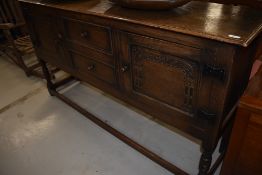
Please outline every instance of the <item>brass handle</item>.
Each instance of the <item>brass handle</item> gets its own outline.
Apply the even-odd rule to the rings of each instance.
[[[123,66],[119,69],[123,72],[124,72],[128,71],[129,67],[128,65],[125,65]]]
[[[88,32],[82,32],[81,35],[82,38],[87,38],[88,36]]]
[[[61,33],[59,33],[58,32],[57,37],[55,40],[55,45],[59,45],[63,37]]]
[[[95,69],[95,65],[93,63],[92,65],[90,65],[86,68],[90,71],[91,71]]]
[[[209,120],[215,119],[216,115],[217,117],[216,113],[211,112],[206,109],[202,109],[202,108],[198,110],[198,116],[203,118]]]
[[[60,40],[61,39],[63,38],[61,33],[58,33],[57,36]]]

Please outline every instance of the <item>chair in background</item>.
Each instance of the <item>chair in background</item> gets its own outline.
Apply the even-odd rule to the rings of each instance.
[[[13,61],[17,65],[24,70],[27,76],[35,75],[42,78],[43,76],[40,66],[37,59],[32,60],[32,58],[26,60],[24,56],[29,55],[34,53],[34,51],[31,40],[29,36],[26,31],[25,22],[18,3],[17,0],[0,0],[0,28],[6,41],[1,46],[1,51]],[[19,29],[19,34],[15,35],[13,31]]]

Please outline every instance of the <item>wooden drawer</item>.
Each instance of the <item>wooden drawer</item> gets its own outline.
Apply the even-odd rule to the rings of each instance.
[[[93,49],[98,51],[110,54],[112,53],[111,40],[111,33],[110,28],[94,24],[93,24],[78,20],[64,18],[63,21],[65,36],[67,41],[77,45],[83,46],[87,48]]]
[[[89,76],[95,77],[100,80],[110,84],[115,84],[116,82],[114,72],[114,68],[94,60],[95,59],[88,58],[84,56],[74,52],[70,52],[70,54],[74,67],[77,71],[78,73],[82,75],[88,79]]]
[[[68,50],[71,50],[75,52],[80,53],[83,55],[87,55],[88,57],[93,58],[93,59],[103,63],[109,66],[114,66],[115,60],[112,55],[97,51],[91,48],[88,48],[82,45],[77,44],[70,42],[65,42],[65,44]]]

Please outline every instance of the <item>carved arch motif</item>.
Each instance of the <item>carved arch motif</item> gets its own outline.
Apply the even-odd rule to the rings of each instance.
[[[130,48],[131,48],[130,52],[133,62],[132,67],[133,65],[133,84],[134,88],[138,89],[142,87],[143,85],[144,74],[143,69],[143,61],[141,60],[162,64],[166,66],[178,69],[183,72],[184,76],[184,102],[183,109],[189,112],[192,112],[193,108],[193,101],[195,94],[195,88],[197,79],[195,73],[197,68],[197,64],[191,61],[185,60],[181,58],[163,53],[159,52],[159,51],[148,48],[141,46],[135,45],[131,45]]]

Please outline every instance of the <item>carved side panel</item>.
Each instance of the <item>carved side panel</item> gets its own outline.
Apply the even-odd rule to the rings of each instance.
[[[136,45],[131,45],[130,48],[132,60],[133,82],[133,88],[135,92],[140,93],[154,99],[154,100],[158,100],[167,104],[174,107],[179,108],[187,112],[193,112],[194,103],[197,91],[197,83],[199,75],[198,69],[199,65],[195,62],[174,56],[159,52],[159,51],[144,47]],[[169,82],[166,85],[165,82]],[[152,71],[153,67],[155,69]]]

